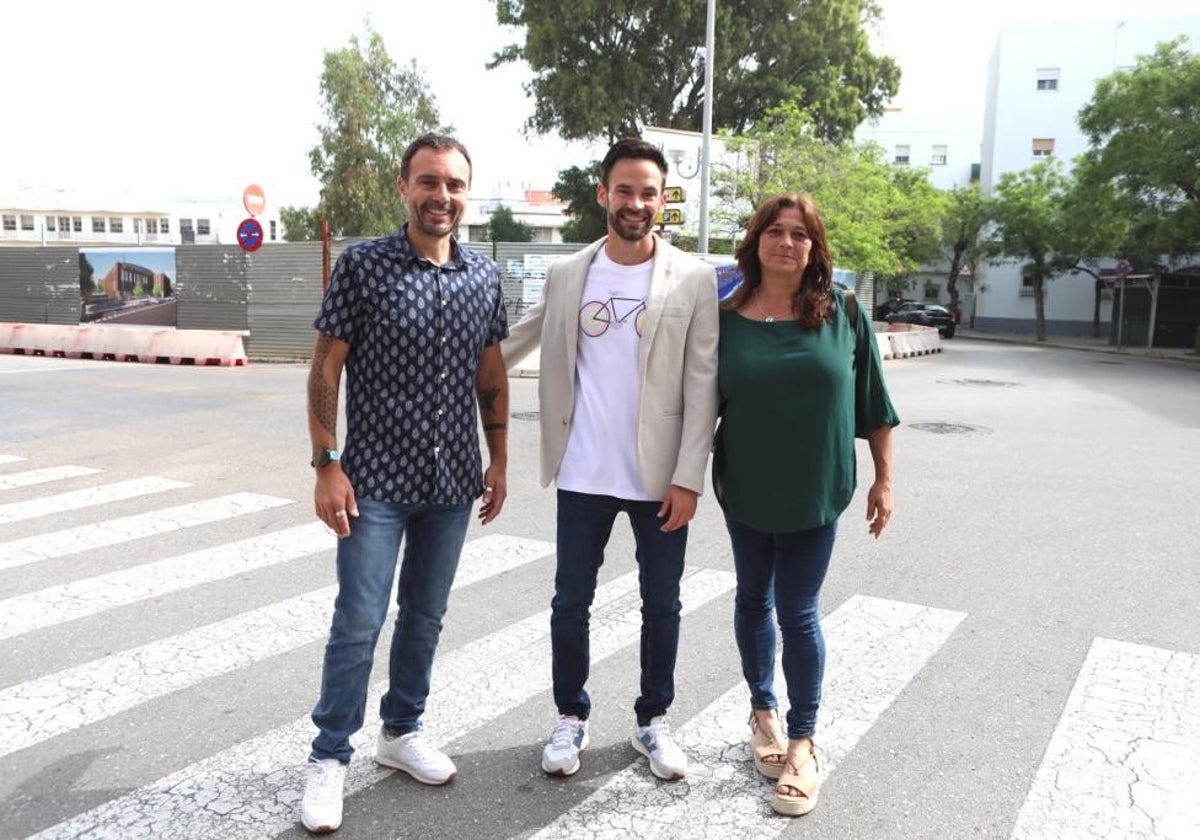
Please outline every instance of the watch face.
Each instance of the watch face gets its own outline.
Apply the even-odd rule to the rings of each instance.
[[[327,448],[319,451],[318,453],[310,463],[314,467],[318,468],[323,467],[332,462],[340,460],[340,453],[336,450],[332,450]]]

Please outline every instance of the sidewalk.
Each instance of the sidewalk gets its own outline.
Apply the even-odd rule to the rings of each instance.
[[[1101,338],[1057,336],[1047,336],[1046,342],[1038,342],[1032,334],[1019,334],[986,332],[965,328],[960,325],[952,342],[962,339],[1011,343],[1031,346],[1060,348],[1150,359],[1166,360],[1200,365],[1200,356],[1193,349],[1181,348],[1147,348],[1143,346],[1131,346],[1127,344],[1119,349],[1114,345],[1110,344],[1107,337]],[[944,338],[942,346],[947,346]]]

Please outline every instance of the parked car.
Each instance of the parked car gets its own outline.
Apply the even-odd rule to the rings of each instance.
[[[885,321],[888,315],[905,304],[915,302],[907,299],[888,298],[880,303],[875,307],[874,320],[879,321]]]
[[[906,302],[885,317],[887,323],[908,323],[937,328],[941,336],[948,339],[954,336],[956,328],[956,320],[949,309],[938,304],[915,302]]]

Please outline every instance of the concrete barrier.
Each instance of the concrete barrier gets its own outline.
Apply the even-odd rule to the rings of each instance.
[[[890,324],[886,333],[877,333],[877,338],[885,337],[890,346],[891,358],[905,358],[942,352],[940,335],[936,329],[917,325],[899,324]]]
[[[244,365],[248,362],[242,339],[249,331],[187,330],[158,327],[0,323],[0,353],[10,353],[153,363],[235,366]]]

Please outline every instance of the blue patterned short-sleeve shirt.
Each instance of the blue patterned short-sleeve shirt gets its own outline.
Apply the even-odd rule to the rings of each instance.
[[[319,331],[350,344],[346,365],[346,435],[341,464],[359,497],[404,504],[461,504],[470,502],[482,492],[482,473],[478,435],[475,383],[479,357],[484,347],[498,342],[508,335],[504,298],[494,262],[455,242],[452,259],[439,267],[416,254],[408,240],[406,225],[397,234],[350,246],[337,261],[314,326]]]

